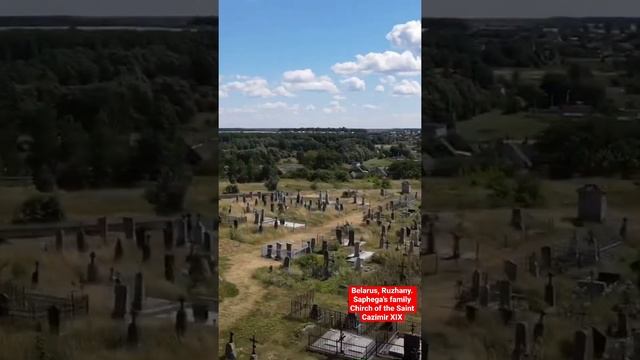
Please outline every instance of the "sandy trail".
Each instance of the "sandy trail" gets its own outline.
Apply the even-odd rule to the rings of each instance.
[[[225,299],[220,305],[219,326],[221,331],[226,331],[237,321],[241,319],[252,311],[265,294],[266,290],[263,285],[253,278],[254,272],[261,267],[274,265],[274,261],[263,258],[259,256],[262,243],[254,244],[240,244],[228,239],[221,239],[222,253],[226,253],[230,266],[225,272],[223,278],[237,286],[239,293],[236,297]],[[297,230],[287,234],[280,238],[282,242],[294,242],[301,239],[314,237],[318,234],[327,232],[339,225],[348,222],[352,224],[360,224],[363,215],[361,210],[354,210],[341,217],[327,222],[320,226],[310,227],[301,231]]]

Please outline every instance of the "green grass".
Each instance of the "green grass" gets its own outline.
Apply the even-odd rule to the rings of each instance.
[[[533,137],[548,127],[553,119],[548,116],[544,117],[534,117],[528,113],[523,113],[504,115],[497,111],[493,111],[475,117],[475,118],[465,121],[461,121],[457,123],[457,132],[463,137],[471,141],[484,141],[498,139],[505,137],[518,138]]]
[[[388,167],[393,161],[389,159],[385,158],[379,159],[381,158],[373,158],[375,159],[371,159],[364,162],[364,165],[368,168],[384,167]]]

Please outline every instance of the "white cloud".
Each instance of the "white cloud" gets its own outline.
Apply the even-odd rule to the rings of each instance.
[[[379,84],[379,86],[378,84],[375,88],[375,91],[380,92],[384,92],[385,90],[384,86]]]
[[[334,94],[333,99],[338,101],[345,100],[346,100],[346,97],[344,96],[339,95],[335,95]]]
[[[415,56],[411,51],[405,51],[401,53],[393,51],[386,51],[382,53],[369,53],[365,55],[356,55],[356,61],[338,63],[332,66],[333,72],[340,75],[365,74],[376,73],[406,75],[418,75],[421,70],[421,56]]]
[[[396,82],[396,78],[392,75],[388,75],[386,76],[382,77],[378,80],[383,84],[392,84]]]
[[[340,81],[340,83],[345,84],[350,91],[363,91],[366,89],[366,85],[365,81],[357,77],[351,77],[344,80]]]
[[[227,94],[232,91],[236,91],[248,96],[253,97],[271,97],[276,95],[269,87],[267,80],[259,77],[252,78],[240,81],[233,81],[223,85],[220,87],[223,93]]]
[[[218,110],[220,114],[238,114],[257,113],[256,109],[252,108],[245,107],[235,108],[226,108],[222,107]]]
[[[305,109],[307,111],[312,111],[316,110],[316,107],[314,105],[310,104],[306,106]]]
[[[228,92],[221,88],[219,88],[219,98],[224,98],[228,97]]]
[[[390,41],[392,45],[398,48],[414,51],[417,51],[421,49],[421,22],[417,20],[409,21],[403,24],[398,24],[394,26],[390,32],[386,35],[386,39]]]
[[[379,107],[375,105],[369,104],[366,104],[362,105],[363,108],[372,110],[379,109]]]
[[[338,113],[342,113],[346,112],[346,109],[337,101],[331,101],[328,107],[323,108],[323,112],[327,113],[328,114]]]
[[[290,92],[283,86],[278,86],[273,90],[276,95],[287,97],[294,97],[295,95]]]
[[[393,87],[393,94],[401,96],[412,96],[417,95],[418,97],[421,93],[421,85],[417,81],[404,79]]]
[[[327,76],[316,76],[311,69],[305,69],[301,70],[296,70],[288,71],[283,74],[283,85],[286,90],[291,92],[302,91],[309,91],[333,93],[339,93],[339,91],[332,79]]]

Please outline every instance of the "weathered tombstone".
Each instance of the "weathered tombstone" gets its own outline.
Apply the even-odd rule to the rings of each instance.
[[[538,342],[542,342],[544,335],[544,319],[545,313],[541,312],[538,320],[534,326],[533,335],[533,341],[534,343]]]
[[[276,249],[275,260],[281,260],[282,258],[282,244],[279,242],[277,242],[276,245]]]
[[[235,333],[231,332],[229,342],[226,344],[225,349],[225,360],[236,360],[237,358],[234,341],[233,340],[234,334]]]
[[[535,252],[529,256],[528,261],[529,272],[532,277],[538,278],[539,276],[539,266]]]
[[[290,258],[292,258],[293,257],[292,244],[290,243],[286,243],[286,256]]]
[[[84,230],[82,228],[77,231],[76,236],[77,250],[80,252],[86,252],[87,248],[86,243]]]
[[[96,256],[95,252],[91,252],[90,255],[90,263],[88,264],[87,271],[87,280],[89,283],[93,283],[98,281],[98,271],[97,266],[95,262],[95,258]]]
[[[206,253],[210,253],[211,252],[212,244],[212,236],[210,232],[205,230],[204,234],[202,235],[204,236],[203,241],[202,247],[203,249]]]
[[[122,245],[121,240],[122,239],[118,238],[115,245],[114,252],[114,259],[116,262],[120,260],[122,258],[123,254],[123,249]]]
[[[322,240],[322,245],[321,252],[323,253],[328,252],[328,244],[327,240]]]
[[[63,229],[58,229],[56,232],[55,245],[56,251],[60,252],[63,251],[64,247],[64,242],[65,234]]]
[[[163,238],[164,242],[165,250],[169,251],[172,250],[174,243],[174,222],[172,221],[166,221],[165,223],[165,227],[163,230]]]
[[[478,298],[480,290],[480,274],[478,270],[474,270],[473,274],[472,275],[471,296],[474,300]]]
[[[48,308],[47,313],[48,323],[50,332],[55,335],[59,335],[60,325],[60,310],[54,305],[52,305]]]
[[[354,246],[355,238],[355,230],[352,228],[350,228],[348,234],[348,246]]]
[[[313,320],[318,320],[320,316],[320,312],[319,307],[317,304],[312,304],[311,310],[310,311],[309,318]]]
[[[310,242],[310,246],[311,252],[314,252],[315,251],[316,243],[316,239],[314,238],[312,238]]]
[[[523,322],[517,322],[515,329],[515,341],[513,353],[513,359],[520,359],[528,354],[528,344],[527,342],[528,338],[527,323]]]
[[[142,247],[142,262],[146,262],[150,259],[151,253],[151,248],[149,236],[148,234],[147,237],[143,242]]]
[[[176,245],[177,247],[181,247],[185,245],[187,241],[188,235],[189,237],[188,225],[188,221],[187,219],[183,217],[183,218],[178,220],[177,223],[177,230],[178,232],[176,240]]]
[[[267,246],[267,250],[266,257],[268,258],[272,258],[273,254],[273,246],[272,244],[268,244]]]
[[[624,240],[626,240],[627,236],[628,220],[626,217],[624,217],[619,231],[619,236]]]
[[[165,254],[164,259],[164,272],[165,278],[167,281],[172,282],[175,280],[174,267],[175,262],[175,258],[173,254]]]
[[[127,288],[125,285],[121,284],[120,279],[116,279],[116,283],[114,287],[114,308],[112,312],[112,318],[117,319],[122,319],[126,315],[127,299]]]
[[[283,267],[285,271],[289,271],[290,269],[290,258],[291,257],[287,256],[284,258]]]
[[[139,338],[138,328],[136,322],[137,312],[136,310],[132,310],[130,314],[131,316],[131,321],[127,329],[127,345],[130,347],[136,347],[138,346]]]
[[[553,274],[549,273],[548,276],[548,282],[545,286],[544,291],[544,300],[547,305],[551,307],[554,307],[556,302],[556,295],[555,288],[553,284]]]
[[[355,242],[354,245],[354,257],[359,258],[360,256],[360,242]]]
[[[627,338],[630,334],[630,327],[628,317],[626,313],[622,310],[618,310],[617,315],[616,337],[621,338]]]
[[[133,310],[139,311],[142,310],[145,294],[143,274],[139,272],[135,274],[134,283],[134,290],[132,306]]]
[[[505,309],[511,309],[512,289],[511,282],[507,280],[502,280],[498,282],[499,290],[500,308]]]
[[[583,330],[575,331],[574,337],[574,341],[573,360],[593,360],[593,344],[590,335],[587,331]]]
[[[184,306],[184,298],[181,297],[179,300],[180,302],[180,307],[176,313],[175,327],[176,333],[177,336],[180,337],[184,336],[185,332],[186,332],[187,320],[186,312]]]
[[[504,272],[507,278],[512,282],[516,282],[517,280],[518,265],[514,262],[510,260],[506,260],[504,263]]]
[[[34,286],[38,284],[39,280],[39,261],[36,261],[34,270],[32,274],[31,280],[31,284]]]
[[[384,233],[381,233],[379,240],[379,247],[380,249],[384,248],[385,241],[385,237]]]
[[[593,352],[594,358],[602,358],[605,352],[607,340],[607,336],[594,327],[592,327]]]
[[[511,217],[511,221],[510,222],[511,226],[519,230],[523,229],[523,225],[522,210],[519,208],[515,208],[513,209],[512,210]]]

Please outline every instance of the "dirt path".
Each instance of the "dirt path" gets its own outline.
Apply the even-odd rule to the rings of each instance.
[[[221,244],[223,248],[221,252],[229,259],[230,266],[225,272],[223,278],[227,281],[235,284],[238,289],[239,293],[236,297],[225,299],[220,305],[220,331],[223,332],[227,330],[237,321],[241,319],[253,310],[256,303],[260,301],[266,292],[262,284],[253,278],[254,272],[261,267],[272,265],[275,263],[259,256],[260,250],[263,244],[240,244],[228,239],[222,239]],[[310,227],[301,231],[293,232],[283,236],[280,240],[294,242],[303,238],[310,238],[319,233],[324,233],[346,222],[358,224],[362,218],[362,212],[354,210],[343,217],[329,221],[320,226]]]

